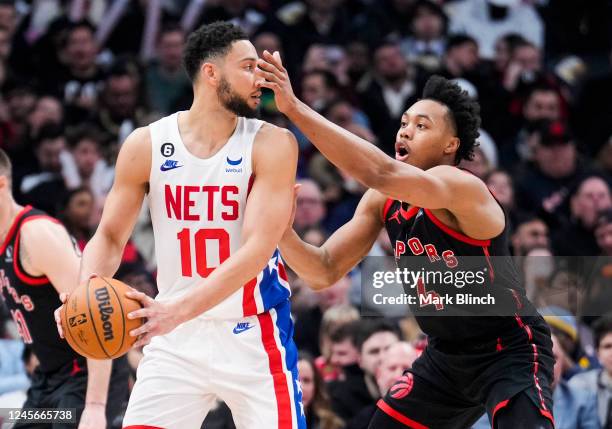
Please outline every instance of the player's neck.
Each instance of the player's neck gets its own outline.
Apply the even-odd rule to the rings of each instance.
[[[209,145],[224,144],[234,132],[237,122],[237,116],[220,105],[217,100],[209,101],[201,99],[195,99],[190,109],[185,116],[184,124],[193,140]]]
[[[0,205],[0,243],[4,241],[9,230],[19,212],[23,209],[23,206],[18,205],[11,197],[5,204]]]

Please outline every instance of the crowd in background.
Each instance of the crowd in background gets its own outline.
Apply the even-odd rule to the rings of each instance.
[[[113,182],[115,158],[125,137],[133,130],[178,110],[188,109],[192,101],[191,84],[182,67],[181,57],[187,34],[200,25],[228,19],[246,30],[257,50],[279,51],[301,99],[328,119],[378,146],[392,157],[401,114],[418,99],[426,79],[434,73],[454,80],[481,104],[482,128],[474,159],[461,165],[483,179],[507,212],[513,253],[529,297],[543,311],[555,337],[555,415],[558,428],[612,428],[612,315],[612,240],[612,4],[606,0],[310,0],[292,2],[276,0],[0,0],[0,145],[13,160],[13,189],[17,203],[34,205],[61,220],[82,249],[96,229],[106,195]],[[404,308],[376,317],[362,317],[361,271],[358,267],[327,290],[314,294],[301,278],[291,277],[296,342],[300,350],[299,371],[309,429],[365,428],[377,400],[420,353],[427,341]],[[262,95],[260,118],[293,131],[299,142],[298,180],[301,184],[294,227],[305,241],[318,246],[352,216],[365,188],[328,162],[304,136],[276,110],[271,92]],[[20,401],[37,358],[21,345],[7,311],[0,306],[0,407]],[[156,264],[150,218],[145,204],[116,277],[154,297]],[[206,428],[233,428],[228,410],[221,404],[209,418]],[[392,256],[390,241],[383,230],[370,256]],[[128,357],[134,370],[142,353],[133,349]],[[486,417],[475,427],[487,427]]]

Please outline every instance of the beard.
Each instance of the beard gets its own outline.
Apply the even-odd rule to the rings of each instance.
[[[238,116],[249,118],[255,118],[257,113],[256,109],[250,107],[246,99],[237,94],[226,79],[222,77],[220,81],[220,85],[217,89],[217,94],[220,102],[225,108]]]

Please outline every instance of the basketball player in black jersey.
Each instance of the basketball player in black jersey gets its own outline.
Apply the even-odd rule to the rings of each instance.
[[[295,97],[279,55],[265,52],[258,65],[266,87],[274,91],[277,106],[331,162],[370,188],[364,195],[352,219],[337,231],[319,248],[306,244],[290,228],[281,241],[281,251],[288,264],[314,288],[324,288],[345,274],[367,254],[382,227],[386,228],[395,249],[398,267],[412,269],[424,266],[421,261],[429,261],[429,270],[452,269],[467,263],[469,268],[479,268],[487,273],[482,287],[470,289],[477,295],[490,294],[496,304],[481,306],[420,302],[419,296],[458,295],[459,287],[420,283],[414,288],[404,288],[418,299],[411,308],[422,330],[428,335],[429,343],[422,355],[378,404],[369,428],[468,428],[486,411],[494,428],[505,429],[553,428],[551,381],[554,361],[549,329],[525,295],[509,253],[508,228],[503,210],[480,179],[456,167],[459,162],[472,157],[480,122],[478,105],[454,84],[441,77],[432,77],[426,84],[422,98],[403,114],[397,135],[395,159],[390,158],[373,145],[328,121]]]
[[[57,220],[30,206],[22,207],[14,201],[11,191],[11,163],[5,152],[0,149],[0,288],[2,297],[14,320],[24,343],[30,345],[40,364],[34,373],[23,409],[44,408],[71,408],[76,410],[76,423],[63,423],[46,424],[16,423],[14,429],[58,429],[62,428],[104,429],[121,410],[122,399],[127,399],[129,370],[125,359],[117,360],[111,375],[111,361],[85,359],[72,350],[68,344],[59,337],[54,319],[54,311],[60,304],[59,293],[68,292],[77,285],[80,259],[74,244],[66,230]],[[107,396],[113,400],[107,403]]]

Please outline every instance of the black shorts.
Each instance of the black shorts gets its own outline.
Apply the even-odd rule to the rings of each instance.
[[[507,406],[512,398],[522,391],[545,418],[552,420],[552,387],[554,359],[552,352],[552,344],[548,327],[541,317],[533,317],[527,321],[517,318],[517,328],[495,339],[467,346],[445,343],[433,340],[414,363],[413,368],[405,372],[378,404],[381,411],[409,427],[421,428],[454,429],[469,428],[485,411],[493,423],[497,412]]]
[[[87,373],[86,362],[74,360],[58,370],[51,373],[46,373],[36,370],[32,378],[32,383],[27,393],[27,399],[22,408],[31,408],[35,409],[42,408],[71,408],[76,410],[76,423],[16,423],[12,429],[72,429],[78,427],[79,419],[84,407],[87,385]],[[124,402],[128,400],[129,393],[128,384],[129,370],[126,358],[122,357],[114,361],[109,387],[109,391],[106,410],[107,426],[111,424],[117,415],[123,412]]]

